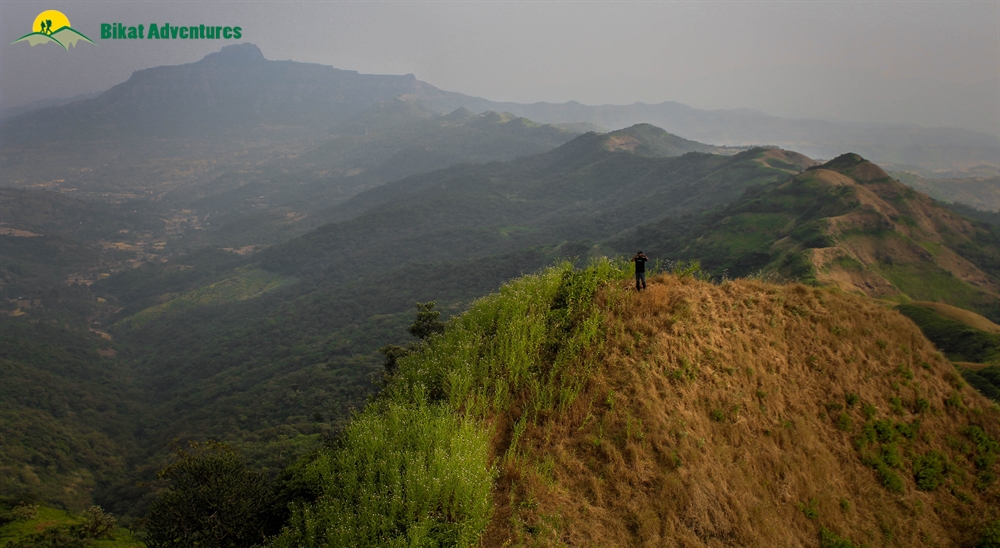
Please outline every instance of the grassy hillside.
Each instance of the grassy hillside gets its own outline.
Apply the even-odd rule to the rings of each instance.
[[[296,506],[289,524],[273,546],[367,545],[616,546],[675,543],[691,546],[866,545],[899,546],[973,545],[1000,515],[1000,484],[996,482],[1000,410],[969,388],[908,319],[868,299],[825,289],[742,280],[713,285],[682,274],[654,277],[646,293],[628,291],[628,264],[598,261],[582,272],[565,265],[507,284],[496,294],[480,300],[415,354],[403,359],[381,396],[354,418],[334,445],[300,466],[303,480],[321,486],[317,501]]]
[[[123,548],[139,548],[145,546],[130,530],[118,526],[116,518],[97,507],[92,507],[80,513],[73,513],[63,510],[30,503],[24,501],[2,500],[0,504],[0,545],[12,548],[64,547]]]
[[[811,168],[785,182],[752,188],[743,197],[719,211],[689,220],[670,219],[642,228],[616,241],[617,249],[650,248],[655,254],[672,258],[700,258],[715,274],[744,275],[757,271],[808,282],[835,286],[845,291],[905,302],[911,300],[939,301],[975,311],[997,321],[1000,317],[1000,230],[995,225],[968,220],[887,176],[883,170],[854,154],[846,154],[823,165]]]

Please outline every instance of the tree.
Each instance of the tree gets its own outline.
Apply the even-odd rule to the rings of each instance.
[[[432,335],[444,333],[445,323],[438,320],[441,312],[433,310],[436,300],[425,303],[416,303],[417,313],[416,318],[408,330],[410,334],[424,341],[430,339]],[[406,346],[390,345],[384,346],[378,350],[385,356],[384,365],[387,377],[393,376],[398,368],[398,361],[408,355],[419,350],[422,343],[411,343]]]
[[[169,485],[151,505],[147,518],[147,544],[150,548],[167,547],[215,547],[228,548],[247,547],[262,543],[266,536],[274,534],[280,529],[284,517],[278,510],[276,491],[272,483],[262,471],[248,468],[235,450],[224,444],[214,441],[203,443],[191,442],[189,450],[174,448],[175,460],[157,474]]]
[[[410,334],[422,340],[428,340],[432,335],[444,333],[445,328],[445,324],[438,320],[441,312],[433,310],[436,304],[436,300],[425,303],[416,303],[417,313],[417,317],[409,329]]]

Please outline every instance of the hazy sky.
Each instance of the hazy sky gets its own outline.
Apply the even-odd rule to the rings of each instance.
[[[169,1],[143,2],[22,2],[6,0],[0,6],[0,105],[14,106],[34,100],[104,90],[127,79],[134,70],[160,65],[193,62],[234,40],[100,40],[100,23],[242,26],[243,41],[257,44],[267,58],[315,62],[366,73],[411,74],[440,88],[502,101],[579,101],[587,104],[677,101],[698,108],[753,108],[778,116],[961,127],[1000,134],[1000,2],[993,0],[975,2],[797,1],[581,2],[567,1],[505,2],[444,1],[376,2]],[[36,15],[47,8],[64,12],[75,28],[96,41],[66,51],[54,44],[10,43],[30,31]]]

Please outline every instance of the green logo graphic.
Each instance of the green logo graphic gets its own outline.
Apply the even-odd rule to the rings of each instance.
[[[88,37],[72,28],[69,19],[62,13],[56,10],[45,10],[36,17],[33,26],[33,32],[15,40],[12,44],[24,41],[28,42],[31,46],[53,42],[68,50],[70,46],[74,46],[81,40],[94,44]]]

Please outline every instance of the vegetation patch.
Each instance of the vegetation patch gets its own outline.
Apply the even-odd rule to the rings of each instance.
[[[957,320],[945,317],[930,308],[913,304],[903,304],[896,307],[899,312],[914,321],[928,339],[955,361],[1000,364],[1000,334],[987,332]]]
[[[289,282],[291,278],[252,268],[240,268],[235,276],[216,282],[174,298],[165,303],[148,308],[120,321],[115,325],[127,329],[133,329],[141,326],[168,312],[176,312],[203,306],[216,305],[253,298],[278,288]]]
[[[498,469],[517,463],[526,420],[572,406],[586,382],[588,370],[580,356],[598,344],[604,323],[593,298],[599,288],[630,273],[625,263],[597,262],[579,272],[567,264],[509,283],[496,294],[476,302],[467,313],[452,320],[443,334],[429,336],[425,347],[398,359],[398,367],[382,394],[348,424],[335,447],[321,452],[302,468],[302,474],[323,486],[316,502],[296,505],[285,531],[274,541],[273,546],[380,545],[477,545],[494,511],[492,488]],[[484,421],[500,412],[522,418],[503,428]]]

